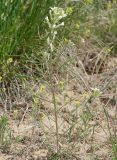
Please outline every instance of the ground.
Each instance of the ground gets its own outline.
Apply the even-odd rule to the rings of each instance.
[[[64,85],[60,88],[57,88],[56,93],[56,99],[58,119],[59,146],[60,150],[57,156],[56,151],[56,132],[55,119],[54,106],[52,100],[52,94],[47,84],[42,82],[39,84],[33,81],[26,82],[27,89],[22,93],[16,98],[17,100],[13,102],[10,108],[6,107],[7,108],[5,112],[9,120],[8,125],[12,138],[11,143],[1,147],[0,152],[0,160],[48,160],[46,159],[53,160],[57,159],[64,160],[115,160],[113,157],[112,142],[111,144],[113,138],[116,145],[116,129],[117,123],[116,119],[117,109],[117,56],[111,56],[106,59],[106,67],[103,66],[97,74],[95,69],[93,70],[91,65],[96,66],[90,60],[90,56],[88,61],[81,59],[78,56],[77,65],[72,66],[62,80],[57,79],[56,83]],[[95,87],[100,89],[103,93],[99,96],[91,98],[92,92]],[[5,103],[2,103],[0,107],[0,111],[1,117],[4,113]],[[38,95],[39,97],[32,99],[33,95]],[[95,71],[91,74],[91,70]],[[39,90],[40,87],[44,89]]]

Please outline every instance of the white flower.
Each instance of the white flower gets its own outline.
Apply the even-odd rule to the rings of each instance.
[[[54,31],[54,35],[57,35],[57,31]]]
[[[48,36],[47,41],[48,46],[50,43],[50,38]]]
[[[102,95],[102,91],[100,89],[96,88],[91,88],[93,92],[93,96],[96,97],[98,97]]]
[[[45,17],[45,19],[47,23],[50,30],[49,32],[51,33],[47,35],[49,36],[47,39],[47,43],[49,47],[52,52],[54,51],[54,41],[56,37],[57,33],[57,29],[62,26],[64,26],[64,22],[59,22],[61,19],[67,16],[62,8],[55,7],[51,7],[49,12],[49,16]]]
[[[57,27],[56,26],[54,23],[52,26],[53,29]]]
[[[62,26],[64,26],[64,22],[63,22],[59,24],[55,27],[58,28]]]
[[[50,14],[57,19],[54,20],[57,21],[58,21],[67,16],[67,14],[65,14],[65,10],[64,12],[63,8],[54,7],[52,8],[51,6]],[[51,13],[51,11],[52,11],[52,12]]]
[[[49,27],[50,28],[51,28],[51,24],[49,20],[48,16],[46,16],[45,19]]]
[[[50,48],[53,53],[54,47],[52,43],[51,42],[50,44]]]
[[[49,21],[48,16],[46,16],[45,19],[47,22]]]

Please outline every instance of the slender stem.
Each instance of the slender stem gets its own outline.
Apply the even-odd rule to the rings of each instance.
[[[59,139],[58,134],[59,136],[58,131],[58,116],[57,111],[58,113],[57,108],[56,97],[56,93],[55,88],[56,86],[53,81],[53,77],[54,69],[52,63],[52,56],[53,52],[51,51],[50,59],[48,68],[49,78],[51,89],[52,96],[52,100],[54,107],[54,112],[55,124],[56,132],[55,130],[56,134],[56,153],[58,153],[59,147]]]
[[[57,107],[56,101],[55,92],[53,88],[52,91],[52,95],[54,107],[55,123],[56,129],[56,152],[58,152],[59,147],[59,143],[58,130],[58,120]]]

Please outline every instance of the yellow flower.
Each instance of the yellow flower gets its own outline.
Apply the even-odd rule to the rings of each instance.
[[[14,59],[10,58],[8,59],[7,60],[7,64],[9,64],[13,62],[13,60]]]
[[[0,82],[2,82],[2,78],[3,79],[1,75],[0,77]]]
[[[80,23],[76,23],[76,28],[79,29],[80,27]]]
[[[83,98],[88,99],[90,96],[88,92],[84,92],[83,94]]]
[[[91,30],[90,32],[90,29],[86,29],[85,32],[86,35],[90,34]]]
[[[81,103],[79,102],[81,101],[77,100],[75,102],[75,106],[78,107],[79,107]]]
[[[40,92],[44,92],[46,88],[44,85],[41,85],[39,90]]]
[[[15,118],[18,114],[18,110],[16,108],[13,112]]]
[[[112,3],[110,2],[107,3],[107,8],[110,9],[112,8]]]
[[[69,41],[67,38],[64,38],[64,41],[67,45]]]
[[[111,51],[110,47],[108,50],[107,48],[107,52],[111,52]]]
[[[66,13],[70,15],[73,11],[73,8],[72,7],[68,7],[66,10]]]
[[[112,51],[113,47],[113,46],[109,48],[107,48],[104,50],[108,53],[110,53]]]
[[[3,88],[3,92],[7,91],[6,90],[6,88]]]
[[[40,101],[38,97],[34,97],[33,99],[35,104],[38,104],[39,102]]]
[[[65,82],[64,81],[60,81],[59,83],[62,87],[63,86]]]
[[[61,89],[63,90],[64,88],[65,83],[62,79],[59,83]]]

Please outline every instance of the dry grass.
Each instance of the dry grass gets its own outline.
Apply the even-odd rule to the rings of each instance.
[[[64,77],[58,71],[54,76],[54,91],[55,100],[53,103],[53,94],[51,89],[51,85],[45,81],[37,83],[33,78],[31,82],[25,81],[23,86],[20,82],[15,83],[11,83],[11,87],[12,92],[7,92],[11,95],[6,94],[6,92],[3,92],[2,97],[2,105],[5,107],[7,116],[9,117],[9,124],[14,136],[15,137],[19,136],[21,140],[17,144],[13,142],[12,146],[8,150],[7,155],[4,150],[1,150],[1,154],[4,158],[8,155],[12,157],[12,159],[35,159],[41,156],[52,160],[57,159],[69,159],[94,160],[98,159],[109,160],[114,159],[114,149],[112,152],[112,146],[113,144],[112,139],[114,139],[115,147],[116,149],[116,115],[117,107],[116,97],[117,93],[116,89],[117,81],[116,68],[111,67],[107,68],[103,68],[101,73],[93,74],[95,73],[89,74],[85,69],[85,65],[82,60],[82,57],[78,58],[77,52],[75,52],[73,58],[67,55],[71,50],[77,51],[74,46],[66,46],[67,51],[63,47],[63,52],[60,52],[60,56],[63,62],[63,64],[70,61],[69,67],[66,73],[64,73]],[[101,88],[102,94],[98,97],[93,97],[93,92],[91,88],[96,88],[94,87]],[[58,140],[57,145],[56,143],[56,128],[54,108],[56,102],[57,123],[58,131]],[[79,66],[80,67],[76,66],[76,62],[72,63],[71,62],[72,59],[78,59]],[[4,112],[1,107],[1,116]],[[59,148],[56,154],[56,145]],[[15,85],[13,89],[13,85]]]

